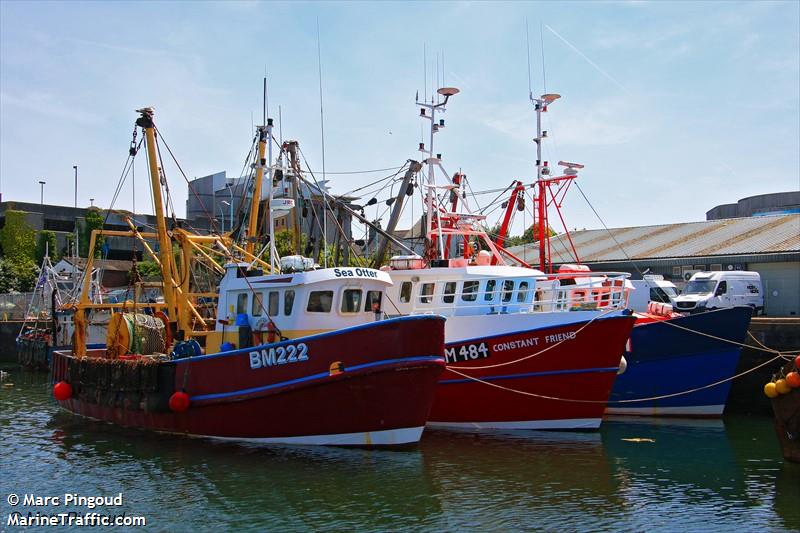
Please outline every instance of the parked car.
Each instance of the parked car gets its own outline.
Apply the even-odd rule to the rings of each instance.
[[[762,283],[758,272],[741,271],[697,272],[690,279],[679,296],[675,298],[673,304],[676,311],[683,312],[698,312],[742,305],[747,305],[752,307],[754,316],[763,311],[764,304]]]
[[[642,280],[629,280],[634,289],[630,294],[629,299],[629,307],[635,311],[644,312],[648,311],[648,305],[651,301],[660,303],[673,304],[674,299],[678,296],[679,292],[676,286],[671,282],[666,280],[660,275],[651,275],[645,274]]]

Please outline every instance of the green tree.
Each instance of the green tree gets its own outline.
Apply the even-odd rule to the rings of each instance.
[[[302,250],[305,248],[307,240],[307,234],[300,234],[300,250],[297,252],[294,251],[294,239],[293,232],[289,229],[277,231],[275,234],[275,245],[279,256],[281,257],[289,255],[293,255],[296,253],[302,254]]]
[[[148,261],[141,261],[137,262],[137,267],[142,278],[145,279],[160,278],[161,274],[161,270],[155,261]]]
[[[34,289],[39,273],[38,267],[33,259],[24,257],[10,258],[7,257],[0,260],[0,292],[5,293],[13,291],[22,292],[29,292]]]
[[[20,261],[27,259],[35,260],[35,232],[25,219],[25,212],[13,210],[7,210],[5,214],[5,225],[0,231],[0,245],[2,248],[4,257],[11,260]]]
[[[507,238],[506,243],[506,247],[514,246],[522,244],[533,243],[538,241],[538,223],[534,223],[524,231],[521,236],[515,236]],[[549,236],[553,236],[557,234],[552,228],[548,227],[547,232]]]
[[[96,208],[89,208],[84,219],[84,223],[80,225],[80,240],[79,245],[81,257],[88,257],[90,241],[93,230],[98,229],[102,229],[104,222],[100,209]],[[104,237],[98,237],[95,244],[94,257],[98,258],[102,256],[102,248],[104,241]]]
[[[40,265],[46,253],[49,255],[53,263],[58,262],[58,253],[56,241],[56,236],[53,231],[44,230],[37,232],[36,241],[36,263]]]

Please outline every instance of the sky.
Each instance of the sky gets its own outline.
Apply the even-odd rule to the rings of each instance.
[[[535,175],[535,114],[529,101],[528,48],[533,93],[561,93],[544,118],[549,137],[544,143],[544,160],[582,162],[579,184],[603,222],[598,219],[577,190],[570,190],[562,207],[569,228],[615,227],[703,220],[707,209],[751,195],[800,189],[800,2],[433,2],[57,2],[0,0],[0,190],[4,201],[40,201],[38,180],[45,180],[44,202],[73,205],[73,165],[79,165],[78,205],[109,206],[127,155],[137,108],[154,106],[159,128],[189,179],[224,170],[231,176],[239,175],[261,113],[263,76],[268,78],[270,115],[277,121],[280,104],[282,138],[298,140],[314,171],[322,170],[318,28],[324,110],[324,159],[327,172],[347,172],[398,167],[408,159],[419,159],[420,125],[414,94],[431,94],[439,70],[439,84],[461,89],[447,105],[446,128],[435,136],[435,148],[448,172],[465,172],[474,192],[503,188],[516,178],[530,184]],[[114,207],[146,212],[149,201],[142,160],[135,185],[129,180]],[[389,173],[328,175],[334,193],[344,193]],[[175,165],[165,165],[178,215],[185,214],[186,183]],[[531,223],[530,214],[515,216],[515,234]],[[385,204],[367,208],[369,217],[382,215]],[[421,211],[404,210],[402,227]],[[490,203],[494,195],[479,195],[478,204]]]

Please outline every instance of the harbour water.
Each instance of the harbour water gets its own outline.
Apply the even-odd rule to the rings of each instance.
[[[608,420],[598,433],[520,432],[487,435],[426,431],[421,445],[400,451],[307,447],[250,447],[127,430],[78,418],[57,408],[52,400],[46,375],[12,370],[0,392],[0,485],[3,532],[18,529],[7,525],[9,512],[46,512],[45,507],[9,506],[8,494],[112,496],[123,493],[123,506],[94,510],[146,517],[148,528],[156,531],[223,530],[432,530],[685,531],[800,531],[800,465],[783,463],[769,418],[728,417],[723,421],[646,421],[635,419]],[[68,511],[64,506],[47,512]]]

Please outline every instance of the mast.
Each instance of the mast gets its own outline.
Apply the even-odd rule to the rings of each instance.
[[[537,172],[536,184],[537,188],[537,197],[536,201],[537,209],[538,238],[539,248],[539,269],[544,273],[547,260],[547,245],[546,238],[547,218],[546,183],[543,177],[549,174],[549,169],[546,164],[542,160],[542,140],[547,137],[547,132],[542,130],[541,117],[541,113],[547,111],[547,106],[556,100],[560,98],[560,94],[549,93],[536,98],[531,95],[530,99],[534,106],[536,113],[536,126],[537,134],[534,140],[537,148],[536,164]]]
[[[254,187],[252,196],[246,246],[246,252],[252,256],[254,252],[258,226],[259,210],[261,200],[264,169],[265,167],[269,168],[270,190],[272,187],[272,177],[273,173],[272,164],[272,139],[273,119],[267,119],[267,80],[265,76],[263,80],[262,119],[262,125],[258,127],[259,136],[258,149],[258,158],[255,165],[256,173]],[[269,151],[269,158],[265,160],[265,155],[267,144]]]
[[[145,136],[154,206],[154,211],[156,218],[156,225],[159,248],[159,255],[163,284],[163,292],[168,314],[171,320],[177,320],[177,310],[174,284],[173,279],[173,266],[172,245],[167,233],[166,220],[161,192],[161,179],[156,146],[155,129],[153,118],[154,111],[151,107],[137,110],[141,115],[136,121],[136,125],[144,129]]]
[[[385,231],[387,236],[381,238],[380,242],[377,248],[372,267],[379,268],[383,262],[384,257],[389,243],[388,235],[393,233],[399,220],[404,200],[412,177],[421,170],[422,166],[418,161],[409,160],[409,167],[405,174],[394,203],[391,215]]]
[[[259,136],[257,161],[255,165],[256,170],[254,187],[251,202],[246,247],[247,253],[252,255],[254,251],[257,234],[261,193],[265,167],[269,168],[270,190],[272,187],[271,181],[272,175],[272,162],[271,160],[273,119],[267,119],[267,124],[258,127]],[[267,146],[269,144],[269,162],[265,159]]]
[[[424,143],[420,143],[419,151],[429,156],[424,161],[428,166],[426,201],[426,237],[431,239],[433,219],[434,213],[437,219],[437,227],[438,259],[444,259],[444,245],[442,237],[440,213],[438,207],[434,211],[435,183],[435,167],[441,163],[439,155],[434,156],[433,150],[434,146],[434,134],[444,127],[444,119],[436,120],[436,112],[445,112],[449,97],[459,93],[459,89],[452,87],[445,87],[438,89],[437,94],[445,96],[444,101],[435,104],[433,96],[430,103],[416,101],[420,108],[420,117],[430,121],[430,143],[428,149],[425,148]],[[431,110],[428,115],[425,110]]]

